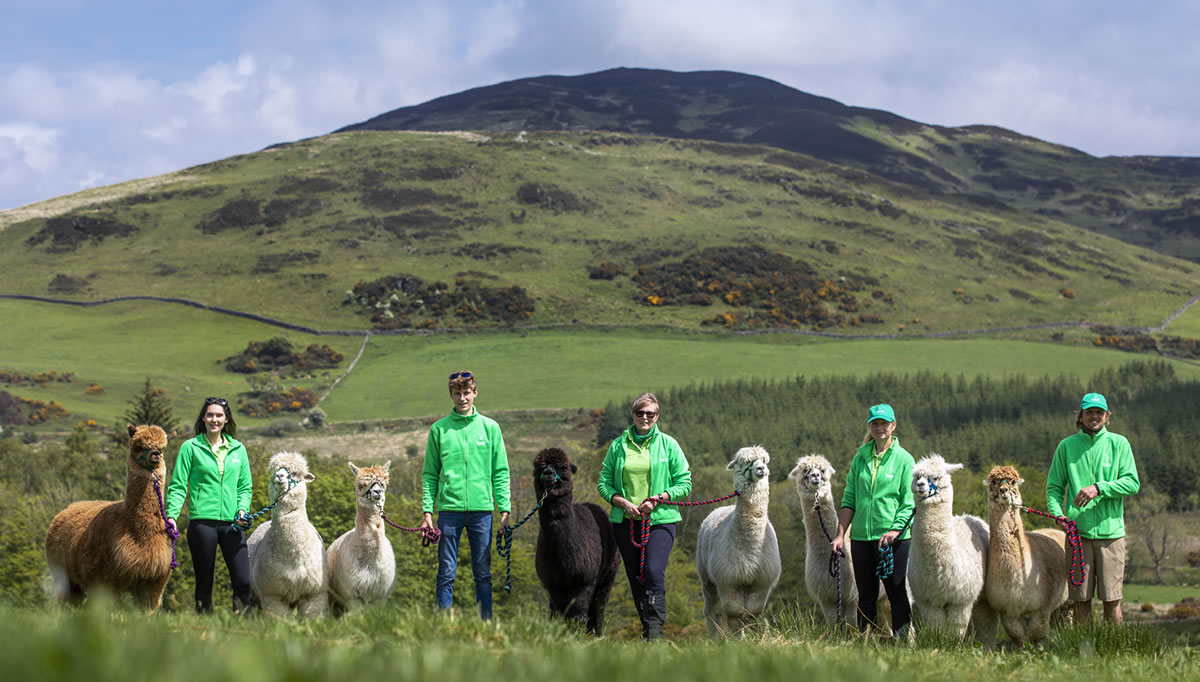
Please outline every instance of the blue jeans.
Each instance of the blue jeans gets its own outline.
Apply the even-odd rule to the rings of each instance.
[[[437,606],[441,609],[449,609],[452,604],[453,588],[458,562],[458,549],[462,531],[466,530],[470,547],[471,563],[475,586],[475,598],[482,618],[486,620],[492,617],[492,591],[490,565],[492,512],[462,512],[444,511],[438,513],[437,524],[442,534],[438,549],[438,571],[436,585]]]

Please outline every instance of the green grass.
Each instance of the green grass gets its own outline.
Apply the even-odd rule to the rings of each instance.
[[[258,614],[244,620],[226,615],[141,614],[111,609],[103,603],[92,608],[42,612],[4,608],[0,620],[0,673],[5,679],[104,682],[153,677],[180,682],[218,680],[240,681],[380,679],[460,681],[660,679],[664,680],[791,679],[814,680],[936,680],[981,679],[1036,680],[1080,676],[1090,680],[1185,680],[1200,675],[1200,657],[1192,650],[1173,645],[1163,633],[1135,625],[1119,629],[1096,626],[1054,632],[1043,650],[993,654],[942,638],[921,636],[912,647],[839,635],[803,616],[727,642],[715,643],[696,637],[656,643],[608,639],[593,640],[538,613],[523,613],[488,625],[463,614],[451,617],[421,608],[365,610],[340,620],[325,619],[307,623],[274,620]]]
[[[863,375],[883,371],[902,374],[920,371],[986,376],[1064,374],[1087,377],[1099,369],[1123,364],[1138,356],[1071,343],[1001,338],[871,340],[847,341],[786,334],[736,335],[679,331],[587,328],[517,332],[460,333],[432,335],[372,336],[356,369],[334,389],[322,406],[333,421],[432,416],[449,410],[444,387],[447,374],[465,368],[478,373],[482,411],[540,408],[596,408],[644,390],[660,390],[697,383],[756,377]],[[241,351],[247,342],[283,334],[297,346],[326,342],[347,356],[341,367],[288,383],[321,391],[340,375],[357,353],[362,340],[353,337],[309,336],[234,317],[171,304],[128,302],[87,309],[0,299],[0,314],[7,322],[0,336],[7,350],[1,368],[32,374],[50,370],[77,372],[74,382],[6,389],[19,396],[60,402],[78,419],[90,417],[106,425],[120,417],[147,377],[171,396],[178,417],[188,421],[199,399],[210,394],[233,397],[250,389],[242,375],[226,372],[217,359]],[[1182,377],[1200,376],[1200,367],[1176,362],[1176,370]],[[104,395],[90,396],[83,391],[93,381],[105,387]]]
[[[1123,601],[1129,605],[1124,608],[1129,609],[1146,602],[1161,604],[1174,604],[1187,597],[1200,597],[1200,586],[1190,585],[1165,585],[1125,584],[1123,588]]]

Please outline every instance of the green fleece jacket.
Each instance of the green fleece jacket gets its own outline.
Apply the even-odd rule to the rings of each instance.
[[[1047,479],[1046,490],[1048,511],[1057,516],[1063,515],[1075,521],[1081,536],[1090,539],[1116,539],[1124,536],[1123,503],[1124,497],[1139,492],[1140,482],[1129,442],[1125,437],[1102,428],[1094,437],[1081,431],[1061,441],[1056,449]],[[1081,509],[1074,505],[1074,500],[1080,490],[1094,483],[1100,494]],[[1065,515],[1063,511],[1064,502],[1067,506]]]
[[[690,495],[692,486],[689,466],[682,450],[674,438],[657,430],[649,439],[640,444],[633,440],[634,427],[630,426],[610,446],[603,461],[597,487],[602,498],[610,502],[615,495],[624,496],[623,472],[627,448],[647,452],[650,460],[650,477],[649,486],[650,496],[667,492],[671,501],[678,501]],[[682,518],[677,506],[659,505],[651,513],[650,519],[651,525],[680,522]],[[624,509],[614,506],[609,517],[613,523],[620,523],[625,517]],[[643,500],[629,500],[636,506]]]
[[[176,519],[187,499],[190,519],[233,521],[239,510],[248,512],[251,504],[252,485],[249,459],[245,448],[240,442],[226,435],[222,436],[229,445],[224,460],[223,473],[219,471],[217,461],[205,434],[201,433],[181,445],[166,493],[166,513],[168,518]]]
[[[463,416],[454,411],[433,424],[428,435],[422,473],[422,512],[444,511],[473,512],[510,511],[510,471],[501,430],[495,421],[481,414],[473,408],[471,415]]]
[[[877,541],[888,531],[905,529],[898,539],[902,540],[911,538],[911,520],[915,507],[914,498],[911,488],[914,459],[899,443],[899,439],[893,438],[892,444],[880,457],[876,458],[874,441],[869,441],[857,450],[851,462],[841,507],[855,510],[849,538],[856,541]]]

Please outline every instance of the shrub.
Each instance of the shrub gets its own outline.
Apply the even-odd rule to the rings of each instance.
[[[325,411],[319,407],[314,407],[306,413],[303,423],[304,426],[311,429],[319,429],[324,426],[327,418]]]
[[[620,265],[610,261],[605,261],[596,266],[589,267],[589,278],[595,280],[613,280],[616,276],[625,274],[623,269]]]
[[[1071,299],[1075,298],[1076,296],[1075,292],[1069,288],[1061,288],[1060,293],[1064,298]]]
[[[1166,618],[1177,619],[1200,618],[1200,599],[1193,597],[1189,597],[1180,601],[1171,608],[1166,615]]]
[[[293,420],[287,419],[278,419],[271,422],[262,432],[269,437],[281,437],[285,435],[298,432],[302,429],[301,425]]]
[[[85,389],[85,393],[89,395],[101,395],[106,391],[100,384],[96,383],[92,383]]]

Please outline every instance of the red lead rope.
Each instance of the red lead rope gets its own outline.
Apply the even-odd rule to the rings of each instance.
[[[650,525],[648,516],[637,520],[631,520],[629,525],[631,542],[639,551],[639,582],[645,583],[645,563],[646,547],[648,543],[650,531]],[[721,497],[703,501],[692,502],[682,501],[672,501],[658,498],[657,503],[672,506],[701,506],[723,502],[738,496],[739,492],[735,491],[731,494]],[[639,543],[638,537],[639,533],[641,538]]]
[[[1076,522],[1063,516],[1057,516],[1028,507],[1022,507],[1023,511],[1049,518],[1061,523],[1065,528],[1066,538],[1072,549],[1072,559],[1068,576],[1071,584],[1078,587],[1083,585],[1086,580],[1086,566],[1083,559],[1083,550],[1082,539],[1078,531]],[[1076,579],[1076,567],[1079,567],[1079,577]]]

